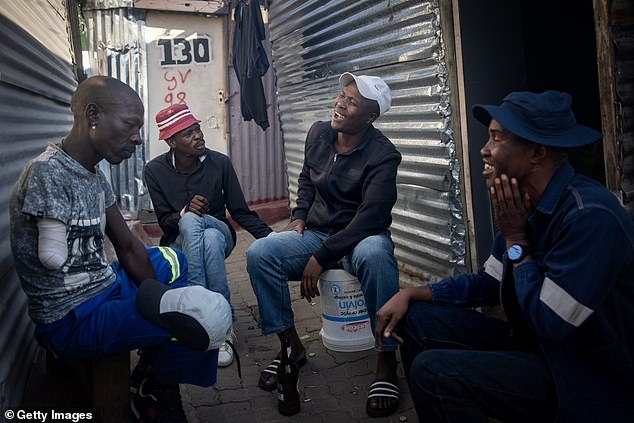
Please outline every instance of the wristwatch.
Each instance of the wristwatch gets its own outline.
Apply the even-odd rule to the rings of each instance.
[[[507,249],[506,254],[507,260],[511,263],[517,263],[522,261],[527,255],[531,254],[530,247],[527,245],[517,244],[513,244]]]

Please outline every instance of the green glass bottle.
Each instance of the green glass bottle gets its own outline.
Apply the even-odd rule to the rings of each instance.
[[[296,414],[300,411],[300,400],[298,388],[299,372],[299,367],[295,361],[291,358],[291,348],[288,338],[282,338],[281,362],[277,369],[278,411],[283,415],[288,416]]]

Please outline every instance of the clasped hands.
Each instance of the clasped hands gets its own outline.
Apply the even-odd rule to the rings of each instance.
[[[186,208],[186,211],[189,211],[201,216],[209,211],[209,204],[207,198],[201,195],[193,195],[195,196],[191,199]]]

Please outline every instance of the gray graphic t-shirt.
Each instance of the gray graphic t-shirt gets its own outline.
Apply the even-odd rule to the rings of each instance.
[[[102,292],[112,284],[116,277],[107,259],[103,244],[106,224],[105,210],[114,204],[115,200],[111,187],[102,172],[96,168],[95,173],[87,170],[55,145],[50,144],[42,154],[28,163],[24,169],[13,191],[10,207],[11,225],[11,243],[17,271],[29,301],[29,312],[33,321],[41,323],[51,323],[63,317],[77,305]],[[59,270],[47,270],[40,262],[38,256],[38,231],[36,218],[56,219],[66,224],[67,234],[68,258]]]

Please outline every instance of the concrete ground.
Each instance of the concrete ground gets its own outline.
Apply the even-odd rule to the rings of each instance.
[[[257,387],[258,374],[269,364],[280,348],[276,336],[262,336],[258,326],[259,317],[257,303],[245,267],[245,253],[253,238],[241,229],[238,233],[238,241],[235,249],[226,262],[229,283],[237,321],[234,326],[237,336],[236,348],[240,356],[242,368],[242,384],[239,380],[236,365],[218,369],[217,384],[209,389],[186,384],[181,387],[184,408],[190,423],[202,423],[247,422],[252,423],[300,421],[304,423],[319,422],[335,423],[364,422],[416,422],[416,416],[403,373],[399,367],[401,403],[396,413],[387,418],[369,418],[365,412],[367,388],[374,378],[376,354],[371,350],[350,353],[334,352],[325,348],[319,336],[321,325],[319,297],[312,305],[299,297],[299,283],[291,283],[291,294],[298,332],[307,350],[308,362],[300,371],[299,389],[302,401],[300,413],[289,418],[278,414],[276,393],[263,391]],[[38,355],[31,374],[24,401],[23,408],[51,408],[78,411],[86,411],[85,395],[69,375],[47,374],[44,368],[43,355]],[[132,363],[136,362],[136,354],[132,352]],[[282,221],[273,227],[283,226]]]

